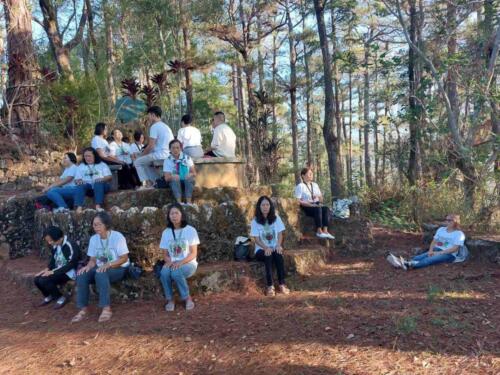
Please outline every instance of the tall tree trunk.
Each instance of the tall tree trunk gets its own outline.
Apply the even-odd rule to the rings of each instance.
[[[249,155],[252,151],[252,149],[250,137],[250,133],[248,127],[248,123],[246,119],[245,105],[243,84],[242,75],[242,70],[238,62],[236,69],[237,69],[237,82],[239,102],[238,101],[239,107],[240,121],[243,127],[244,134],[245,156],[248,161]]]
[[[259,87],[259,91],[263,91],[265,90],[264,83],[264,58],[263,58],[261,49],[261,45],[259,44],[257,48],[257,55],[258,73]],[[262,36],[262,26],[261,19],[259,15],[257,15],[257,37],[259,41],[261,40]]]
[[[292,135],[292,155],[295,180],[295,184],[300,183],[300,173],[298,163],[298,140],[297,117],[297,100],[296,96],[297,90],[297,85],[296,62],[297,58],[295,36],[294,37],[293,25],[290,13],[289,4],[288,0],[286,0],[285,5],[287,24],[288,28],[289,50],[290,72],[290,82],[289,86],[290,100],[291,123]]]
[[[241,120],[241,114],[240,109],[241,111],[240,102],[241,98],[239,97],[238,82],[238,77],[237,64],[232,62],[231,66],[232,70],[231,75],[232,90],[233,102],[234,105],[237,109],[237,122],[236,120],[238,130],[242,133],[244,132],[243,126]],[[242,151],[246,155],[247,150],[245,148],[244,137],[238,137],[237,141],[238,143],[238,149]]]
[[[349,113],[348,120],[349,118],[348,147],[348,151],[347,155],[348,159],[347,172],[348,176],[348,180],[350,192],[352,192],[353,185],[352,166],[352,122],[353,118],[352,113],[353,109],[352,102],[353,98],[352,97],[353,92],[352,81],[352,72],[353,71],[349,70],[348,78],[349,102]]]
[[[374,62],[374,69],[373,74],[374,78],[374,82],[372,90],[373,95],[372,95],[374,103],[373,104],[374,119],[373,123],[374,145],[374,168],[375,186],[378,186],[379,182],[379,145],[378,122],[379,120],[378,111],[378,56],[377,51],[375,51]]]
[[[306,42],[307,41],[303,40],[303,56],[304,62],[305,84],[306,118],[306,135],[307,165],[310,166],[313,164],[312,146],[312,132],[311,109],[311,103],[312,81],[311,75],[309,67],[309,61],[310,57]],[[306,29],[306,14],[305,1],[301,0],[302,33],[305,33]]]
[[[371,170],[371,160],[369,146],[370,118],[369,120],[369,96],[370,86],[369,67],[368,65],[370,56],[369,51],[370,46],[366,43],[364,46],[364,115],[363,113],[364,127],[363,131],[364,137],[364,155],[365,173],[365,177],[366,183],[369,188],[373,187],[373,184]]]
[[[184,8],[185,4],[185,0],[179,0],[178,2],[180,14],[182,32],[183,36],[183,43],[184,61],[191,65],[192,60],[190,35],[189,22],[186,12]],[[191,69],[184,69],[185,82],[186,104],[186,109],[187,113],[192,114],[193,112],[193,88],[191,74]]]
[[[278,37],[277,33],[273,33],[273,47],[272,70],[271,92],[272,100],[272,138],[273,142],[277,142],[277,135],[278,131],[277,127],[276,104],[276,88],[277,66],[277,37]]]
[[[333,85],[331,67],[331,59],[328,47],[328,42],[324,18],[324,3],[320,0],[314,0],[314,5],[322,54],[325,92],[325,109],[324,116],[323,135],[327,151],[330,176],[330,186],[333,197],[340,197],[342,193],[342,182],[340,176],[340,167],[337,163],[339,150],[339,141],[335,134],[333,126],[334,113],[333,112],[334,104]]]
[[[39,114],[39,94],[38,87],[35,81],[37,76],[38,67],[32,37],[31,14],[27,0],[4,0],[4,11],[6,20],[7,36],[8,78],[6,93],[6,100],[8,120],[8,125],[11,132],[18,128],[22,136],[29,140],[33,140],[38,134]]]
[[[361,119],[364,112],[363,101],[363,92],[360,85],[357,89],[358,97],[358,121],[360,125],[358,130],[359,160],[359,185],[360,189],[364,184],[363,155],[363,148],[364,150],[363,143],[363,128]]]
[[[116,101],[116,96],[114,82],[113,71],[113,67],[115,63],[114,54],[113,34],[112,21],[113,13],[109,2],[106,0],[103,3],[103,7],[104,19],[106,34],[106,53],[107,61],[106,65],[107,81],[107,85],[109,97],[110,110],[113,108]]]
[[[94,27],[94,14],[92,8],[91,0],[85,0],[85,10],[87,15],[88,23],[87,34],[88,32],[89,46],[91,47],[93,54],[93,61],[96,72],[99,71],[100,65],[98,55],[98,50]]]

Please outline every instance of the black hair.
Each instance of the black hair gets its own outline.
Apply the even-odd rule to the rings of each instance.
[[[174,208],[178,209],[181,213],[181,228],[185,228],[188,224],[187,220],[185,218],[185,214],[182,205],[178,203],[173,203],[168,206],[168,207],[166,215],[167,227],[168,228],[175,229],[173,224],[170,220],[169,216],[172,209]]]
[[[84,156],[85,152],[92,152],[94,156],[94,164],[98,164],[102,162],[102,160],[101,158],[95,149],[91,147],[88,147],[84,149],[82,153],[82,161],[85,165],[89,164],[87,163]]]
[[[185,125],[186,123],[186,125],[191,123],[192,121],[192,116],[190,114],[186,114],[182,116],[181,120]]]
[[[50,227],[46,228],[43,234],[43,237],[50,237],[53,241],[57,241],[61,239],[64,235],[62,231],[59,227],[55,226],[48,226]]]
[[[68,158],[73,164],[77,164],[77,159],[76,155],[72,152],[68,152],[65,154]]]
[[[96,218],[99,218],[104,226],[105,226],[106,230],[110,230],[112,226],[112,220],[110,214],[104,211],[99,211],[94,217],[92,221],[92,224]]]
[[[304,175],[305,176],[309,171],[313,171],[312,170],[310,167],[306,167],[302,169],[300,173],[301,177],[302,180]]]
[[[123,136],[122,141],[126,143],[129,143],[130,141],[129,137],[127,136]]]
[[[147,109],[147,114],[153,114],[159,118],[161,118],[162,113],[162,109],[158,106],[152,106]]]
[[[255,211],[255,218],[258,224],[264,225],[267,221],[268,224],[273,224],[276,220],[276,216],[274,204],[272,200],[267,196],[264,195],[259,198],[256,204]],[[261,204],[264,200],[267,200],[270,204],[270,210],[267,216],[267,218],[264,217],[260,208]]]
[[[169,150],[174,143],[179,143],[179,144],[181,148],[181,150],[183,149],[183,145],[181,141],[179,139],[175,138],[169,142]]]
[[[101,135],[103,134],[107,124],[100,122],[96,124],[95,127],[94,135],[102,136]]]
[[[134,131],[133,137],[136,142],[140,141],[141,136],[145,135],[144,134],[142,130],[139,129]]]
[[[225,120],[225,116],[224,112],[220,111],[216,111],[214,114],[214,116],[218,116],[220,115],[224,117],[224,121]]]

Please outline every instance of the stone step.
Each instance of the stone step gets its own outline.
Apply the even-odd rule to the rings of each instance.
[[[263,264],[259,262],[240,262],[228,261],[223,262],[200,264],[194,276],[189,279],[190,288],[193,294],[215,293],[238,288],[246,277],[263,284],[264,270]],[[145,299],[157,298],[163,295],[161,284],[151,270],[146,270],[138,280],[127,278],[120,283],[113,285],[112,290],[112,296],[114,300]],[[46,262],[38,256],[31,255],[21,258],[4,261],[0,266],[0,270],[10,281],[27,288],[36,293],[36,289],[33,283],[34,275],[46,266]],[[296,273],[302,275],[306,275],[312,272],[314,268],[327,262],[332,253],[331,249],[320,247],[318,248],[309,248],[285,250],[285,266],[288,274]],[[69,282],[65,292],[71,292],[75,282]]]

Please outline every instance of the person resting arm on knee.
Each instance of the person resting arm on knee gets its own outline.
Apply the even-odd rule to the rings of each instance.
[[[415,256],[409,260],[406,260],[402,257],[397,257],[393,254],[387,255],[387,261],[396,268],[401,268],[405,270],[422,268],[433,265],[444,263],[456,263],[465,261],[468,255],[468,251],[465,245],[465,234],[459,229],[460,225],[460,216],[453,214],[448,214],[445,221],[446,226],[440,227],[437,231],[432,241],[428,251],[422,254]]]
[[[175,198],[178,203],[182,203],[182,196],[184,195],[187,204],[191,204],[196,172],[193,161],[190,157],[182,152],[182,143],[178,140],[175,139],[170,142],[170,156],[164,161],[163,170],[165,180],[170,187]]]

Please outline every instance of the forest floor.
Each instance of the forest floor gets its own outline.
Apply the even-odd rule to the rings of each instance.
[[[409,254],[409,249],[419,245],[421,236],[375,228],[378,252],[368,259],[335,255],[330,263],[308,276],[292,276],[288,280],[293,292],[288,296],[264,297],[258,288],[250,283],[243,290],[197,297],[195,310],[187,313],[181,305],[172,313],[165,313],[161,300],[132,302],[114,306],[113,320],[104,326],[97,323],[97,309],[92,309],[91,318],[79,324],[68,323],[77,310],[72,303],[56,313],[49,307],[34,309],[41,297],[20,286],[15,286],[0,274],[0,374],[328,374],[482,374],[500,374],[500,295],[497,265],[480,261],[438,266],[411,272],[392,269],[383,258],[386,250]]]

